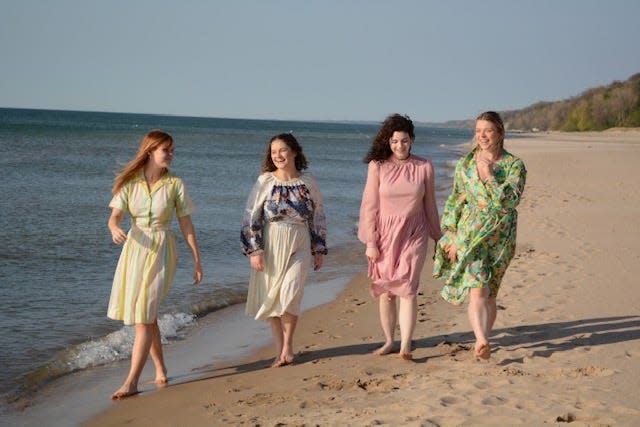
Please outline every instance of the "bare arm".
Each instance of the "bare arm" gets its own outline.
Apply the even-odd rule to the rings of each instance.
[[[435,195],[435,174],[431,162],[428,162],[425,177],[424,208],[429,229],[429,234],[436,244],[442,236],[440,225],[440,219],[437,207]]]
[[[108,221],[108,227],[112,235],[112,240],[114,243],[119,245],[124,243],[126,240],[127,234],[120,228],[120,224],[124,215],[123,211],[116,208],[112,208],[112,211]]]
[[[194,280],[193,284],[199,284],[203,278],[203,272],[201,263],[201,259],[196,237],[195,228],[193,225],[190,214],[178,218],[180,228],[187,243],[192,253],[194,261],[193,274]]]

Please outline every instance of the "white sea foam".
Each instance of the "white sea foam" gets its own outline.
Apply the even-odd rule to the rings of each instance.
[[[134,327],[129,326],[124,327],[103,337],[76,345],[62,355],[62,361],[68,373],[80,369],[97,366],[128,358],[130,357],[135,334]],[[183,313],[163,314],[158,321],[163,344],[173,339],[181,337],[186,329],[195,324],[195,315]]]

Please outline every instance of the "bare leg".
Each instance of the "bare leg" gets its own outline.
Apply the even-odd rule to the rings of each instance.
[[[292,363],[294,359],[293,344],[293,336],[296,328],[298,317],[292,314],[285,312],[281,318],[282,329],[283,333],[283,345],[280,357],[280,362],[284,365]]]
[[[150,350],[150,354],[154,363],[156,372],[155,383],[159,385],[163,385],[167,383],[167,371],[165,363],[164,364],[161,336],[158,324],[156,319],[152,326],[152,332],[153,332]]]
[[[492,332],[493,328],[497,315],[497,310],[496,299],[495,295],[494,297],[489,296],[488,299],[488,316],[487,331],[488,335]]]
[[[476,339],[475,348],[475,355],[487,360],[490,356],[490,346],[488,340],[489,331],[488,328],[490,318],[488,302],[489,289],[485,288],[474,288],[470,290],[470,299],[468,307],[468,316]]]
[[[282,353],[284,340],[283,335],[282,322],[280,317],[271,317],[270,322],[272,334],[275,346],[276,353],[275,359],[271,366],[272,367],[279,366],[280,361],[280,357]]]
[[[118,399],[125,398],[138,393],[137,387],[142,370],[149,355],[152,340],[153,330],[153,324],[135,324],[135,338],[132,351],[130,371],[123,385],[115,392],[111,396],[112,399]]]
[[[415,298],[400,298],[399,309],[399,319],[401,339],[400,352],[400,356],[405,359],[411,359],[411,353],[412,349],[411,347],[413,335],[417,319],[417,299]]]
[[[374,351],[373,354],[380,355],[384,355],[389,353],[392,351],[394,343],[394,334],[397,321],[397,312],[395,296],[386,293],[379,296],[379,312],[381,324],[385,338],[385,342],[383,346]]]

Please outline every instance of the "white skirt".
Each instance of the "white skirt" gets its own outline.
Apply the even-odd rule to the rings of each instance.
[[[266,321],[273,317],[279,317],[286,313],[298,316],[300,313],[304,287],[312,260],[309,231],[307,224],[295,224],[279,222],[272,223],[266,222],[263,236],[264,248],[264,272],[259,272],[251,268],[250,280],[245,313],[259,320]]]

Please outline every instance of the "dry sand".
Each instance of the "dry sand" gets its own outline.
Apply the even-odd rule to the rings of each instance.
[[[269,370],[272,354],[270,347],[232,366],[212,366],[202,378],[114,403],[112,408],[89,421],[88,425],[155,425],[188,426],[213,425],[443,425],[534,425],[571,423],[575,425],[640,425],[640,130],[574,134],[552,133],[526,135],[507,141],[507,149],[524,159],[529,178],[519,210],[518,249],[498,296],[499,313],[492,339],[494,351],[489,362],[475,360],[470,350],[473,339],[464,308],[453,308],[438,297],[440,283],[430,277],[431,263],[423,270],[413,363],[401,360],[396,353],[382,357],[369,354],[382,341],[377,312],[377,302],[369,296],[365,274],[356,276],[337,300],[303,314],[296,334],[297,362],[291,366]]]

